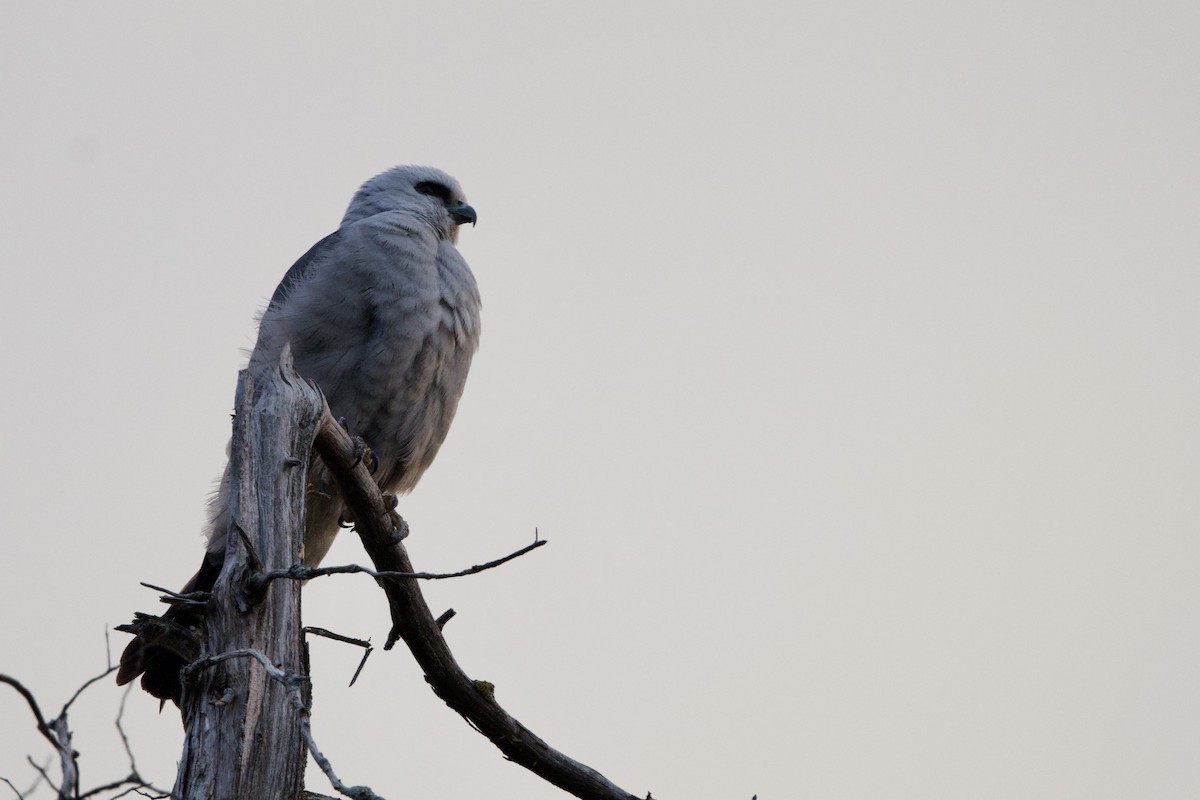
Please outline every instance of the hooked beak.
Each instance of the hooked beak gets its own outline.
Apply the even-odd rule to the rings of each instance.
[[[461,203],[450,209],[450,214],[455,223],[459,225],[469,222],[474,226],[477,220],[477,215],[474,209],[470,205]]]

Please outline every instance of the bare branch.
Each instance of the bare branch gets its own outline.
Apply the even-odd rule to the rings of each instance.
[[[6,778],[0,777],[0,781],[8,785],[10,789],[14,792],[19,800],[24,800],[24,795]]]
[[[129,760],[131,775],[139,775],[135,759],[127,734],[124,729],[122,723],[124,713],[127,700],[134,687],[135,684],[131,683],[125,687],[118,709],[118,713],[114,721],[115,726],[121,739],[123,748]]]
[[[78,793],[76,755],[70,744],[70,732],[67,726],[65,714],[47,722],[31,692],[17,680],[9,676],[0,674],[0,683],[8,684],[24,697],[37,721],[37,729],[52,744],[59,756],[63,779],[62,784],[56,787],[44,770],[28,759],[52,787],[56,788],[59,797],[65,800],[71,796],[71,792]]]
[[[112,783],[107,786],[90,790],[80,797],[86,797],[107,789],[116,788],[127,783],[134,784],[123,792],[110,799],[112,800],[135,791],[139,793],[141,789],[149,789],[164,798],[169,796],[169,792],[154,786],[140,775],[128,737],[123,727],[122,723],[126,702],[135,685],[129,684],[122,695],[114,723],[122,743],[123,748],[129,760],[130,774],[124,779]]]
[[[102,792],[117,789],[128,784],[137,784],[129,789],[141,788],[141,784],[137,779],[132,776],[127,777],[96,787],[78,795],[78,800],[83,800],[96,795]]]
[[[160,601],[170,604],[175,603],[202,603],[207,601],[211,593],[207,591],[197,591],[185,593],[176,592],[147,582],[140,582],[140,585],[160,592],[166,595]]]
[[[78,688],[69,700],[65,703],[60,712],[60,718],[65,717],[69,711],[70,707],[75,701],[88,687],[109,675],[118,668],[110,665],[104,672],[88,680]]]
[[[582,800],[640,800],[593,769],[558,752],[506,712],[495,700],[495,687],[487,681],[471,679],[457,663],[440,630],[453,615],[452,609],[435,621],[421,593],[419,581],[461,577],[497,567],[547,543],[536,534],[534,542],[506,556],[453,573],[416,572],[402,543],[408,526],[394,510],[394,498],[383,497],[363,460],[366,449],[333,420],[315,385],[309,384],[315,403],[300,388],[286,347],[278,370],[252,379],[246,370],[240,376],[229,475],[231,489],[224,562],[211,594],[200,596],[163,591],[170,603],[205,603],[207,636],[202,649],[198,637],[186,629],[197,651],[184,658],[181,704],[187,735],[175,792],[183,796],[298,796],[305,748],[338,793],[353,800],[382,800],[367,786],[345,786],[316,744],[311,730],[311,689],[301,637],[297,637],[300,581],[331,574],[361,573],[373,576],[387,597],[393,624],[384,649],[403,638],[436,695],[497,746],[505,757]],[[334,491],[334,484],[374,566],[278,567],[298,560],[306,492]],[[140,618],[131,626],[122,626],[158,646],[180,634]],[[317,453],[324,468],[310,483],[304,453]],[[69,741],[63,717],[61,735],[49,735],[60,751]],[[320,629],[307,631],[345,641],[355,641]],[[41,729],[48,724],[33,705]],[[247,719],[258,726],[250,736]]]
[[[377,580],[390,579],[405,579],[436,580],[463,577],[497,567],[548,543],[548,539],[535,541],[503,557],[458,571],[449,573],[380,571],[354,564],[322,567],[306,567],[302,565],[262,573],[255,578],[265,583],[278,579],[305,580],[328,575],[361,573],[369,575]]]
[[[63,782],[59,789],[60,798],[66,800],[73,795],[78,797],[79,791],[79,782],[78,767],[76,760],[78,753],[74,751],[71,742],[71,733],[68,726],[66,715],[55,718],[49,723],[54,731],[56,738],[60,743],[58,748]]]
[[[39,732],[58,750],[61,746],[45,719],[32,693],[21,683],[8,675],[0,674],[0,682],[10,685],[25,699],[35,718]]]
[[[348,637],[317,627],[307,626],[302,629],[304,633],[309,633],[365,648],[363,655],[348,686],[354,686],[374,648],[369,641]]]
[[[40,766],[33,761],[32,757],[27,756],[27,761],[39,774],[42,780],[56,792],[61,799],[62,795],[62,789],[55,785],[48,773],[46,767]],[[33,784],[36,788],[37,783]],[[50,763],[47,760],[47,765]]]
[[[328,630],[323,628],[311,626],[306,626],[301,630],[305,633],[308,633],[364,648],[370,649],[372,646],[369,641],[345,636]]]
[[[37,789],[40,784],[44,782],[48,784],[53,788],[53,784],[50,781],[46,770],[52,761],[52,757],[48,757],[43,765],[39,766],[28,755],[26,759],[34,768],[39,774],[33,781],[23,794],[28,795]]]
[[[353,687],[365,666],[367,660],[375,648],[371,647],[365,651],[348,685],[349,687]]]
[[[0,682],[9,684],[25,698],[38,722],[38,730],[50,740],[59,756],[63,779],[61,785],[56,785],[47,772],[46,766],[40,766],[30,758],[26,759],[41,777],[25,793],[21,792],[6,779],[0,777],[20,798],[32,793],[43,780],[52,788],[61,800],[82,800],[132,784],[132,788],[149,788],[157,792],[162,792],[143,779],[138,773],[128,739],[121,725],[121,717],[129,690],[125,692],[121,702],[116,725],[126,752],[130,760],[130,775],[81,792],[79,784],[78,754],[71,745],[72,735],[68,725],[68,713],[71,707],[87,688],[111,674],[116,668],[110,666],[102,673],[86,681],[74,692],[57,717],[46,721],[31,692],[18,681],[8,676],[0,675]],[[116,796],[127,794],[129,790]]]
[[[153,787],[132,786],[112,797],[108,800],[116,800],[129,794],[137,794],[151,800],[166,800],[171,797],[170,793],[164,791],[159,789],[153,789]],[[152,794],[142,790],[145,788],[150,788],[157,794]]]
[[[614,784],[597,771],[553,749],[499,706],[492,691],[483,689],[487,682],[473,681],[459,667],[423,597],[397,526],[367,468],[355,456],[355,449],[349,436],[338,426],[326,410],[313,445],[340,488],[342,496],[352,510],[356,529],[378,573],[400,573],[406,576],[379,581],[388,598],[394,625],[384,649],[389,649],[399,637],[403,638],[436,694],[500,749],[505,756],[555,785],[585,800],[641,800]]]

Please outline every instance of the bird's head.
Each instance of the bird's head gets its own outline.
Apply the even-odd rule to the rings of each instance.
[[[421,166],[397,166],[372,178],[362,185],[352,200],[342,221],[342,226],[388,211],[404,211],[412,213],[427,221],[440,237],[455,243],[459,226],[465,222],[476,223],[476,212],[466,201],[459,183],[452,177],[436,168]]]

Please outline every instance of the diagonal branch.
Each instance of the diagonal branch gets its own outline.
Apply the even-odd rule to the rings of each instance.
[[[62,747],[44,717],[32,693],[19,681],[7,675],[0,674],[0,682],[11,686],[25,699],[35,718],[39,732],[59,751]]]
[[[556,786],[585,800],[641,800],[617,786],[598,772],[552,748],[497,704],[490,683],[470,679],[457,663],[423,597],[417,580],[410,577],[379,581],[388,598],[393,624],[385,649],[390,649],[397,639],[403,638],[436,694],[500,749],[505,756]],[[352,509],[356,530],[378,572],[416,573],[402,544],[403,529],[396,515],[389,510],[348,434],[337,424],[326,408],[313,445],[339,486],[347,505]]]

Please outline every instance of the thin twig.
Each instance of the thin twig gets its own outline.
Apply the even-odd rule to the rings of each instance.
[[[24,795],[6,778],[0,776],[0,781],[8,785],[11,790],[15,793],[19,800],[24,800]]]
[[[0,681],[13,687],[23,696],[37,720],[39,730],[54,746],[62,763],[63,783],[58,787],[50,777],[45,766],[40,766],[30,758],[26,759],[41,777],[23,794],[4,778],[0,779],[7,783],[20,798],[32,792],[44,780],[60,798],[75,798],[81,800],[131,784],[136,788],[147,788],[160,793],[164,792],[145,781],[138,773],[129,740],[120,724],[129,690],[124,693],[116,721],[116,726],[130,763],[130,774],[123,778],[80,792],[77,760],[78,755],[71,746],[71,734],[68,727],[67,714],[73,704],[87,688],[111,674],[117,668],[109,666],[105,671],[83,683],[63,706],[59,715],[50,721],[46,720],[31,692],[17,680],[5,675],[0,675]],[[128,790],[117,796],[128,794]]]
[[[47,776],[45,771],[48,767],[52,760],[52,757],[48,757],[40,769],[38,769],[39,774],[33,781],[23,794],[26,795],[32,794],[43,781],[47,781]],[[32,763],[32,758],[27,756],[27,760]],[[37,769],[36,764],[34,769]]]
[[[122,696],[114,723],[122,742],[123,748],[129,760],[130,770],[130,776],[137,785],[131,788],[135,790],[143,788],[148,789],[163,797],[168,797],[170,793],[154,785],[141,776],[137,766],[130,742],[122,724],[126,703],[134,687],[131,682],[126,688]],[[127,794],[128,790],[121,794]],[[115,796],[110,800],[116,800]]]
[[[63,706],[59,716],[64,717],[74,702],[88,687],[111,674],[118,667],[109,666],[104,672],[90,679],[80,686],[68,701]]]
[[[132,786],[108,800],[116,800],[129,794],[135,793],[151,800],[166,800],[171,797],[170,793],[151,787],[158,794],[152,794],[142,790],[147,787],[139,786]]]
[[[363,573],[379,580],[400,580],[405,579],[436,580],[463,577],[497,567],[548,543],[548,540],[537,540],[503,557],[458,571],[449,573],[379,571],[356,564],[321,567],[306,567],[301,565],[264,572],[257,578],[265,583],[278,579],[306,580],[333,574],[342,574]]]
[[[307,626],[302,629],[304,633],[309,633],[365,648],[364,652],[349,684],[350,688],[354,686],[374,648],[368,640],[357,639],[334,633],[323,628]]]
[[[54,790],[57,794],[62,795],[62,791],[53,781],[50,777],[45,767],[39,766],[31,757],[27,756],[27,760],[41,776],[42,780]]]
[[[175,607],[205,607],[212,594],[208,591],[196,591],[184,593],[174,591],[146,582],[140,582],[140,585],[162,593],[159,599],[162,603]],[[121,626],[117,626],[116,630],[123,630]]]
[[[364,668],[367,660],[373,651],[373,646],[364,651],[363,655],[358,664],[350,682],[349,682],[348,687],[353,687]]]
[[[140,787],[140,783],[135,776],[131,775],[91,789],[83,793],[78,795],[78,800],[84,800],[102,792],[119,788],[128,784],[135,784]]]
[[[114,721],[114,723],[129,761],[132,774],[137,775],[138,771],[136,764],[134,755],[127,734],[123,728],[122,721],[127,700],[135,684],[131,683],[125,687],[118,709],[118,713]]]
[[[309,633],[334,640],[368,649],[372,647],[369,640],[358,639],[338,634],[323,628],[312,626],[306,626],[301,630],[305,633]]]

